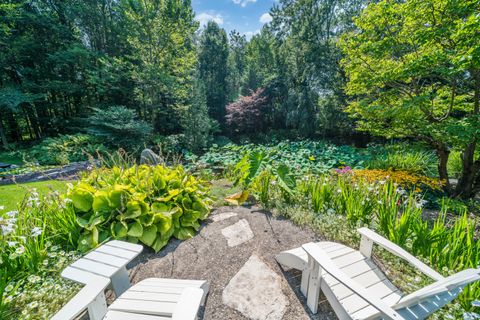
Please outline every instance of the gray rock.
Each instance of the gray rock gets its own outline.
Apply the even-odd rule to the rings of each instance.
[[[0,163],[0,168],[3,169],[11,168],[12,165],[10,164],[4,163]]]
[[[221,221],[232,217],[236,217],[237,215],[237,213],[233,212],[223,212],[225,213],[221,213],[213,215],[210,218],[215,222]]]
[[[267,266],[257,255],[252,255],[246,263],[230,281],[224,290],[222,295],[223,303],[232,308],[236,309],[249,319],[258,320],[282,320],[289,302],[287,298],[282,291],[281,277]]]
[[[5,179],[0,179],[0,185],[3,185],[17,183],[23,183],[40,181],[53,180],[71,180],[77,178],[80,172],[92,170],[91,169],[95,166],[99,164],[99,162],[95,161],[92,163],[88,161],[84,161],[82,162],[76,162],[66,165],[50,169],[37,171],[23,174],[9,176],[4,178]]]
[[[144,149],[141,153],[140,160],[140,164],[155,165],[157,165],[161,163],[161,158],[150,149]]]
[[[229,247],[233,247],[244,243],[248,241],[254,237],[254,235],[251,229],[247,220],[242,219],[236,223],[221,230],[222,234],[225,238]]]

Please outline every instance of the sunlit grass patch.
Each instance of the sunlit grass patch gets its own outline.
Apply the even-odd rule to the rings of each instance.
[[[51,191],[57,191],[61,193],[65,192],[67,190],[66,181],[52,180],[47,181],[35,182],[30,183],[6,185],[0,186],[0,207],[4,206],[3,207],[7,210],[15,210],[18,206],[25,198],[28,193],[34,189],[40,194],[46,194]]]

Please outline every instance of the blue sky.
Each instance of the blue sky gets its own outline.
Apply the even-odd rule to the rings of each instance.
[[[214,20],[229,33],[231,30],[235,29],[249,38],[254,34],[259,32],[265,22],[266,24],[272,19],[268,13],[276,0],[192,0],[193,7],[196,13],[196,17],[202,25],[206,24],[208,20]]]

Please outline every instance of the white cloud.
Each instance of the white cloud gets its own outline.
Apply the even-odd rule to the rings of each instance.
[[[256,0],[232,0],[235,4],[240,5],[242,7],[247,7],[245,6],[249,3],[254,3],[258,1]]]
[[[255,35],[260,33],[260,30],[259,29],[252,31],[248,31],[243,34],[246,36],[247,40],[249,40]]]
[[[259,20],[260,22],[264,24],[267,23],[271,22],[273,18],[272,17],[269,13],[266,13],[262,14]]]
[[[208,21],[213,21],[220,25],[221,25],[225,22],[224,21],[223,17],[219,14],[211,14],[206,12],[202,12],[204,13],[201,13],[196,16],[196,20],[199,21],[201,26],[207,25]]]

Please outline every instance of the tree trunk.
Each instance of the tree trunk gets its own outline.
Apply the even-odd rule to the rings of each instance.
[[[3,121],[1,117],[0,118],[0,136],[4,149],[8,149],[8,142],[5,134],[5,130],[3,125]]]
[[[449,192],[451,191],[450,181],[449,181],[447,165],[450,152],[450,151],[445,145],[441,144],[437,144],[436,146],[436,150],[439,160],[438,166],[439,178],[446,183],[445,186],[446,191]]]
[[[480,169],[480,161],[475,161],[475,149],[477,144],[475,140],[467,146],[462,155],[462,174],[460,178],[456,187],[453,195],[456,197],[465,198],[470,198],[474,196],[474,184]]]

